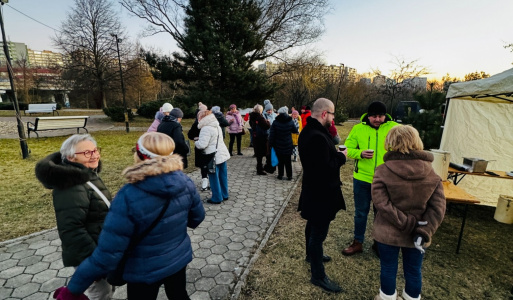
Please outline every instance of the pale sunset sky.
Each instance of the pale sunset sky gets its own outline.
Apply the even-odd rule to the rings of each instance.
[[[428,1],[396,0],[392,1],[378,0],[332,0],[332,12],[325,18],[326,33],[314,47],[323,53],[327,64],[343,64],[356,69],[360,74],[377,68],[386,76],[394,66],[393,61],[396,56],[408,61],[417,60],[419,65],[426,67],[432,72],[425,77],[432,78],[440,78],[448,73],[453,77],[462,77],[469,72],[483,71],[491,75],[513,68],[513,53],[508,49],[504,49],[504,45],[513,43],[512,0],[432,0]],[[2,6],[6,33],[8,41],[25,43],[32,50],[57,50],[52,44],[50,37],[54,35],[54,30],[50,28],[58,29],[73,4],[72,0],[9,0],[9,3]],[[114,7],[132,40],[136,40],[144,24],[142,20],[131,16],[116,1]],[[143,46],[160,48],[166,54],[176,50],[175,43],[168,34],[159,34],[158,36],[139,39]],[[47,27],[29,18],[30,17],[50,27]]]

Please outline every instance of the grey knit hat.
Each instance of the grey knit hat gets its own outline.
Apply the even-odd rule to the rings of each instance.
[[[273,110],[273,105],[270,103],[269,103],[265,105],[264,111]]]
[[[279,107],[278,112],[280,114],[288,114],[288,107],[286,106],[284,106],[280,108]]]
[[[184,115],[181,109],[179,108],[173,108],[170,113],[171,116],[173,116],[178,119],[179,118],[183,118],[183,114]]]

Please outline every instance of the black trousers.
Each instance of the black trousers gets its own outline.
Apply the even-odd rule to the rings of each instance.
[[[157,299],[158,294],[160,286],[164,284],[166,294],[169,299],[186,300],[190,299],[187,293],[186,288],[186,266],[183,269],[172,275],[158,282],[152,284],[138,283],[127,283],[127,300],[139,300],[143,299],[148,300],[153,300]]]
[[[285,169],[287,177],[291,178],[292,176],[292,171],[291,156],[289,155],[283,155],[277,154],[278,162],[278,176],[283,177],[284,173],[284,169]]]
[[[241,143],[242,133],[230,133],[229,149],[229,153],[232,154],[233,146],[236,137],[237,141],[237,149],[238,153],[241,153]]]
[[[310,258],[311,270],[312,278],[318,279],[322,279],[326,276],[324,267],[323,258],[323,243],[327,236],[329,229],[330,221],[319,221],[315,222],[308,220],[306,226],[305,231],[306,251],[306,255]]]

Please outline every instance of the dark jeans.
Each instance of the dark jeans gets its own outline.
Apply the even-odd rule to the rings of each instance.
[[[310,258],[311,270],[312,278],[318,279],[322,279],[326,276],[323,261],[323,243],[327,236],[329,229],[330,221],[324,222],[315,222],[308,220],[306,226],[305,230],[306,252],[306,256]]]
[[[233,146],[236,137],[237,141],[237,147],[238,153],[241,153],[241,143],[242,133],[230,133],[229,149],[229,153],[232,154]]]
[[[278,176],[283,177],[284,173],[284,168],[286,171],[287,177],[291,178],[292,176],[292,171],[291,156],[289,155],[283,155],[277,154],[278,162]]]
[[[186,268],[184,268],[172,275],[158,282],[152,284],[138,283],[127,283],[127,300],[138,300],[142,299],[149,300],[157,299],[158,292],[161,285],[164,284],[166,294],[169,299],[190,299],[187,293],[186,288]]]
[[[355,207],[354,226],[354,239],[362,243],[364,242],[364,237],[366,229],[368,216],[370,210],[370,206],[372,202],[371,189],[371,183],[369,183],[355,179],[353,179],[353,187]],[[376,215],[376,210],[373,206],[374,216]]]
[[[423,254],[418,249],[414,248],[400,247],[384,244],[377,242],[378,248],[379,248],[381,269],[380,278],[381,291],[388,295],[393,295],[396,290],[396,280],[398,265],[399,250],[401,250],[403,259],[403,269],[405,281],[405,292],[411,297],[418,298],[421,292],[422,284],[422,276],[421,271],[423,258]]]

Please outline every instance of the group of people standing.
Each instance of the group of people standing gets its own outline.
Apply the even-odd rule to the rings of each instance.
[[[323,244],[338,211],[347,209],[341,189],[340,169],[350,157],[355,160],[353,187],[355,207],[353,243],[341,252],[347,257],[362,252],[370,203],[374,206],[373,246],[380,259],[381,268],[379,293],[374,300],[400,300],[396,288],[399,251],[402,252],[405,283],[401,299],[420,300],[422,283],[421,268],[425,250],[445,215],[445,199],[441,179],[430,166],[434,156],[424,150],[418,133],[413,127],[400,125],[392,121],[383,102],[373,102],[344,142],[347,149],[337,149],[335,136],[330,128],[334,126],[335,110],[332,101],[322,97],[314,102],[311,110],[303,106],[301,113],[293,109],[291,116],[286,106],[279,108],[276,114],[269,100],[255,106],[248,119],[250,126],[258,176],[274,172],[270,156],[273,148],[278,160],[278,179],[292,179],[291,159],[299,155],[303,170],[303,180],[298,209],[302,218],[307,220],[305,230],[305,259],[311,266],[311,283],[329,292],[339,293],[343,289],[325,274],[324,264],[332,259],[323,252]],[[186,290],[186,266],[192,259],[192,247],[186,228],[196,228],[205,218],[205,211],[194,182],[182,171],[187,165],[188,145],[182,132],[183,111],[166,102],[157,113],[153,125],[136,141],[134,149],[134,164],[122,171],[128,183],[119,190],[114,199],[99,176],[101,169],[101,150],[89,134],[76,134],[64,141],[59,152],[53,153],[36,164],[36,176],[46,188],[53,189],[53,199],[59,236],[62,242],[62,257],[64,266],[74,266],[76,270],[68,285],[57,290],[54,297],[61,300],[88,299],[110,299],[115,288],[105,278],[121,264],[123,277],[127,284],[127,299],[155,299],[162,284],[169,299],[189,299]],[[233,103],[225,117],[215,105],[210,111],[200,102],[188,138],[195,142],[196,164],[202,172],[201,190],[208,188],[204,183],[207,176],[213,194],[207,203],[218,204],[229,199],[227,162],[237,141],[237,154],[241,155],[241,137],[244,133],[242,117]],[[229,148],[224,144],[224,127],[228,127],[230,138]]]
[[[311,283],[329,292],[337,293],[342,292],[342,288],[327,276],[323,265],[332,258],[324,254],[322,245],[327,236],[330,224],[335,218],[337,212],[346,208],[341,190],[340,167],[345,164],[348,157],[355,160],[353,187],[355,208],[354,225],[354,238],[352,244],[341,252],[347,256],[363,252],[363,244],[370,204],[374,205],[375,218],[372,234],[381,265],[380,289],[374,300],[420,300],[422,281],[421,269],[425,249],[431,242],[431,238],[441,223],[445,213],[445,198],[441,179],[432,168],[433,155],[423,150],[423,144],[416,129],[410,126],[403,126],[393,122],[386,112],[386,106],[380,102],[374,102],[369,105],[368,112],[361,117],[361,122],[353,127],[345,142],[346,150],[336,149],[329,130],[335,114],[333,102],[321,97],[313,105],[311,115],[308,119],[308,124],[299,136],[299,154],[303,170],[303,180],[298,209],[302,217],[307,220],[305,231],[306,259],[311,268]],[[396,284],[399,252],[402,252],[405,283],[401,298],[397,295]]]

